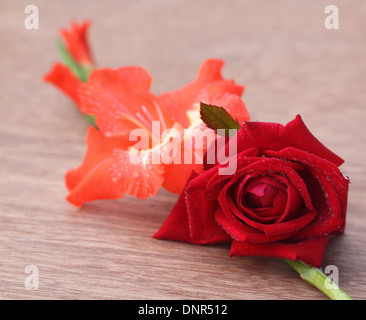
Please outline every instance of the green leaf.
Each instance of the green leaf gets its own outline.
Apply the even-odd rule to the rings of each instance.
[[[225,130],[225,136],[234,135],[228,130],[232,129],[239,130],[241,126],[236,119],[235,121],[230,114],[222,107],[206,104],[201,102],[200,107],[200,113],[202,121],[210,128],[214,130],[219,134],[221,132],[216,130],[221,129]]]
[[[92,70],[83,67],[75,61],[75,60],[70,54],[61,40],[60,40],[56,42],[61,56],[61,61],[68,67],[69,67],[76,77],[78,77],[81,81],[86,82],[88,78],[91,71]]]
[[[96,125],[96,121],[95,123],[96,118],[95,116],[91,114],[86,114],[86,113],[84,114],[85,118],[89,124],[93,126],[97,129],[99,128]]]

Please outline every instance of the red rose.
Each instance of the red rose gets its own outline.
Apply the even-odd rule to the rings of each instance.
[[[201,175],[193,173],[179,199],[165,223],[154,236],[154,238],[185,241],[196,244],[206,244],[222,242],[232,242],[230,255],[241,256],[262,256],[283,258],[297,260],[319,267],[330,235],[342,232],[345,227],[345,221],[349,181],[341,173],[338,168],[344,161],[328,149],[315,138],[304,124],[300,116],[297,117],[285,126],[276,123],[245,122],[237,134],[236,172],[232,175],[219,175],[219,168],[226,164],[214,165]]]

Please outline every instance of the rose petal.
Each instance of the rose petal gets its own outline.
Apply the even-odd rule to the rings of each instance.
[[[270,175],[262,175],[258,177],[253,179],[246,185],[245,190],[247,200],[254,201],[254,206],[250,206],[253,208],[262,208],[273,207],[274,198],[278,195],[279,191],[284,189],[283,185],[281,184],[279,180],[275,178]]]
[[[267,208],[251,209],[247,207],[242,204],[241,203],[238,207],[238,208],[243,214],[243,215],[247,217],[247,218],[260,223],[267,224],[273,223],[280,217],[283,212],[285,206]],[[286,199],[284,199],[284,203],[286,203]]]
[[[199,242],[194,242],[190,236],[190,229],[189,225],[187,209],[185,199],[186,194],[185,193],[185,189],[180,195],[174,207],[166,220],[157,233],[152,237],[159,239],[174,240],[187,242],[192,243],[201,243]],[[197,177],[197,173],[193,172],[192,171],[187,183],[194,178]]]
[[[187,184],[186,191],[186,203],[189,222],[191,239],[194,241],[199,241],[202,243],[210,243],[226,241],[230,238],[216,221],[215,217],[215,213],[219,206],[217,202],[208,200],[205,195],[205,188],[208,181],[216,170],[215,168],[202,174],[193,179]]]
[[[327,148],[316,138],[312,134],[308,129],[302,120],[301,116],[297,115],[295,119],[290,122],[285,126],[275,123],[253,122],[245,122],[242,126],[237,135],[237,140],[238,152],[254,147],[255,147],[261,150],[273,150],[277,151],[289,147],[297,148],[314,154],[320,157],[332,162],[338,166],[342,164],[343,160]]]
[[[312,170],[310,170],[313,175],[312,185],[312,194],[317,193],[316,200],[314,206],[318,213],[317,217],[310,225],[295,236],[295,239],[300,239],[304,238],[343,232],[345,224],[344,212],[342,212],[342,209],[339,196],[334,187],[324,176]],[[307,182],[312,181],[309,177]]]
[[[290,167],[296,170],[303,170],[303,166],[299,163],[289,161],[280,159],[273,158],[257,157],[250,157],[246,156],[246,151],[237,155],[236,160],[237,169],[234,175],[220,175],[218,169],[221,167],[225,167],[225,164],[216,166],[217,170],[208,183],[207,188],[208,189],[214,188],[216,184],[219,184],[223,181],[230,179],[230,183],[232,184],[245,174],[247,174],[255,172],[259,174],[264,174],[271,173],[282,172],[284,167]],[[232,161],[236,161],[233,158]]]
[[[220,208],[216,212],[215,216],[216,220],[229,235],[234,239],[240,241],[249,241],[257,243],[263,243],[276,241],[288,238],[295,234],[297,231],[287,234],[283,234],[267,235],[263,232],[244,223],[239,220],[230,212],[228,214],[223,212],[225,210]],[[225,209],[226,210],[230,209]]]
[[[317,205],[313,205],[318,212],[318,218],[314,222],[320,227],[310,227],[303,230],[298,236],[304,237],[312,235],[320,235],[326,233],[341,232],[344,230],[347,205],[347,200],[349,180],[344,177],[335,164],[326,160],[298,149],[292,148],[287,148],[277,152],[266,152],[273,156],[290,159],[291,158],[303,164],[307,169],[302,174],[302,179],[306,182],[312,201],[316,201]],[[332,217],[332,224],[328,221],[324,221],[325,217]],[[327,199],[322,195],[329,194]],[[308,171],[310,174],[305,175]],[[331,205],[332,209],[328,206]]]
[[[328,241],[328,236],[321,237],[317,237],[291,243],[282,241],[270,243],[252,243],[248,241],[240,242],[234,240],[231,246],[230,256],[256,256],[280,258],[282,259],[299,260],[316,267],[320,267],[321,263]]]
[[[231,210],[230,214],[233,214],[241,219],[245,223],[250,226],[258,230],[262,231],[268,236],[280,235],[284,235],[296,232],[303,228],[307,225],[314,219],[316,215],[316,211],[310,211],[303,209],[299,212],[297,217],[291,220],[279,223],[267,224],[258,222],[249,218],[242,214],[232,200],[230,196],[226,196],[224,201],[220,195],[219,201],[224,213],[230,213],[224,208],[227,207]]]
[[[299,172],[290,167],[284,167],[283,169],[283,173],[294,187],[294,188],[302,198],[307,209],[311,211],[315,210],[314,209],[311,199],[310,195],[309,195],[307,186],[306,185],[300,175],[300,174],[303,170]]]
[[[324,176],[330,181],[331,181],[338,194],[341,195],[340,200],[342,204],[342,208],[345,208],[347,205],[347,196],[348,190],[349,180],[344,177],[336,165],[326,159],[322,158],[299,149],[293,148],[286,148],[276,152],[274,151],[265,151],[270,156],[277,157],[285,159],[292,159],[293,161],[297,161],[308,167],[313,168]]]
[[[276,224],[291,220],[299,216],[301,211],[301,207],[303,204],[303,202],[300,195],[298,191],[292,184],[293,183],[288,183],[287,186],[287,197],[286,206],[284,210],[282,215],[275,221]],[[315,210],[311,210],[307,209],[310,211],[314,211]]]
[[[237,180],[244,174],[253,172],[265,174],[272,173],[281,172],[286,166],[298,169],[303,169],[302,165],[296,163],[273,158],[260,158],[254,162],[237,171],[232,179],[227,182],[220,193],[219,200],[220,205],[223,211],[229,220],[230,224],[238,227],[237,231],[241,229],[238,225],[238,221],[231,220],[232,212],[229,208],[229,205],[225,196],[224,196],[230,186],[236,183]],[[302,211],[294,222],[287,222],[282,225],[282,223],[275,226],[265,224],[261,224],[243,217],[243,219],[251,228],[245,228],[249,235],[253,232],[252,228],[257,229],[257,228],[266,234],[263,236],[258,236],[258,232],[254,232],[256,241],[267,241],[265,236],[273,236],[283,232],[282,239],[288,237],[295,232],[301,229],[313,219],[317,213],[313,211]],[[214,173],[208,184],[208,189],[218,181],[223,178],[219,178],[218,173]],[[241,214],[238,209],[235,213],[239,215]],[[246,162],[251,159],[245,158]],[[243,236],[247,239],[248,235]],[[212,185],[209,185],[212,180]],[[227,229],[226,231],[230,233]]]
[[[240,183],[235,186],[236,203],[239,209],[245,212],[247,216],[255,221],[263,223],[271,223],[278,219],[284,211],[287,199],[287,197],[283,190],[286,190],[285,187],[281,181],[284,177],[277,175],[273,174],[269,175],[262,175],[264,174],[259,172],[255,172],[245,176]],[[243,190],[249,179],[254,181],[250,182],[255,185],[257,183],[261,182],[266,183],[274,187],[278,190],[280,190],[277,195],[273,200],[273,207],[265,208],[249,208],[246,203],[245,198],[243,198],[243,193],[246,193]],[[248,187],[245,188],[248,190]],[[248,186],[250,187],[250,183]]]
[[[217,140],[225,140],[225,137],[219,136],[217,136],[217,138],[209,147],[204,157],[204,168],[208,170],[218,165],[219,165],[217,158],[217,153],[216,151],[218,147],[218,143]],[[259,155],[259,150],[256,148],[251,148],[237,153],[238,168],[243,166],[242,160],[246,161],[246,157],[253,158],[257,158]],[[209,154],[211,153],[215,154],[215,161],[211,161],[214,163],[208,163],[208,154]]]
[[[203,244],[227,242],[231,242],[232,240],[230,236],[218,225],[214,219],[214,213],[212,205],[203,197],[204,190],[198,190],[197,195],[201,200],[201,203],[192,200],[192,195],[188,194],[191,192],[195,192],[197,187],[201,184],[202,176],[192,171],[184,191],[181,194],[175,206],[165,222],[158,232],[154,236],[154,238],[183,241],[196,244]]]

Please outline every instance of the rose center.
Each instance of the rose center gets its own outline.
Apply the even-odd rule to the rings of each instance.
[[[246,193],[244,200],[247,206],[254,209],[265,208],[273,207],[274,203],[274,200],[280,191],[277,187],[272,186],[268,184],[257,184],[247,188]]]

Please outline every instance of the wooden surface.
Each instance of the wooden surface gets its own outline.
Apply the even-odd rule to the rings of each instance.
[[[90,35],[93,51],[99,66],[142,65],[153,77],[153,90],[156,94],[179,87],[194,78],[200,65],[206,58],[217,57],[226,60],[224,75],[247,87],[243,97],[253,120],[287,123],[299,113],[313,133],[330,148],[346,160],[341,171],[351,179],[346,232],[330,241],[322,264],[338,266],[340,286],[355,299],[366,299],[366,187],[365,81],[366,69],[366,2],[357,0],[339,1],[192,1],[32,1],[40,10],[40,30],[24,29],[24,9],[29,1],[0,1],[1,74],[0,97],[1,124],[0,130],[0,298],[13,299],[326,299],[324,295],[302,280],[280,260],[265,258],[228,258],[228,246],[198,246],[175,242],[161,241],[151,238],[168,215],[177,198],[162,189],[157,196],[144,201],[128,197],[115,201],[98,201],[77,209],[65,200],[64,172],[80,165],[85,149],[84,141],[87,125],[71,102],[53,87],[42,82],[42,76],[58,58],[55,42],[59,27],[67,27],[71,18],[82,20],[89,17],[93,23]],[[329,4],[339,5],[340,30],[327,30],[324,26],[324,7]],[[25,267],[33,264],[39,269],[39,290],[25,289]]]

